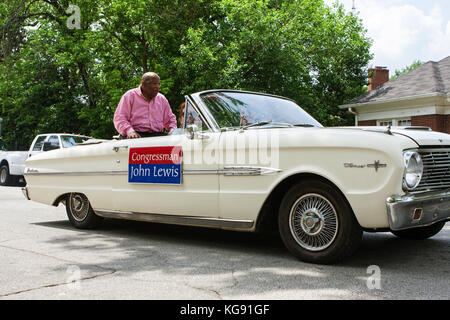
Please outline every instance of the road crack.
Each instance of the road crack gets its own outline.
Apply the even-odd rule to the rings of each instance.
[[[21,290],[14,292],[4,294],[0,294],[0,298],[7,297],[27,292],[66,285],[80,281],[84,281],[107,276],[111,275],[117,272],[117,270],[112,268],[107,268],[97,265],[89,265],[90,267],[94,267],[105,271],[105,272],[91,276],[81,277],[78,279],[71,281],[61,282],[50,284],[28,289]],[[86,266],[86,264],[78,262],[60,258],[53,256],[30,250],[22,249],[1,245],[0,246],[2,248],[18,251],[37,255],[72,265],[81,266]]]
[[[223,300],[219,291],[213,289],[198,287],[196,287],[187,282],[184,282],[185,285],[191,288],[208,292],[211,292],[217,296],[219,300]]]
[[[184,282],[185,285],[192,288],[199,290],[210,292],[214,293],[218,298],[219,300],[223,300],[221,290],[227,289],[229,288],[230,289],[238,285],[238,281],[235,275],[235,270],[232,270],[231,272],[232,282],[234,282],[230,285],[224,286],[217,289],[213,289],[201,287],[198,287],[194,286],[187,282]]]

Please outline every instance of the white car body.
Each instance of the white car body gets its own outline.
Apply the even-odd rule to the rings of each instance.
[[[91,138],[79,135],[61,133],[50,133],[46,134],[40,134],[35,137],[32,142],[28,151],[0,151],[0,167],[7,166],[8,170],[7,177],[5,172],[2,171],[1,180],[0,184],[5,185],[6,181],[10,179],[9,175],[10,176],[18,178],[23,176],[25,169],[25,163],[26,159],[32,156],[40,153],[44,151],[43,146],[44,142],[54,141],[55,145],[54,148],[64,148],[64,143],[61,137],[70,137],[90,139]]]
[[[5,163],[6,162],[9,166],[10,171],[9,171],[11,175],[23,175],[23,173],[25,169],[25,161],[28,157],[28,152],[26,151],[0,151],[0,163]]]
[[[25,174],[28,185],[25,191],[28,198],[45,204],[56,205],[70,194],[82,194],[86,196],[94,212],[103,217],[203,226],[244,231],[258,231],[265,218],[276,216],[279,203],[294,182],[304,179],[316,179],[328,184],[343,195],[361,228],[368,230],[408,229],[417,226],[425,226],[449,219],[449,174],[450,135],[427,130],[406,128],[368,128],[279,127],[275,126],[229,130],[220,130],[211,112],[202,101],[203,92],[188,96],[187,101],[193,109],[199,112],[204,123],[208,124],[207,130],[147,138],[123,140],[112,140],[43,153],[27,160]],[[129,183],[129,161],[131,148],[181,146],[183,151],[182,178],[181,184],[173,185],[167,184]],[[430,149],[447,152],[445,163],[447,170],[443,174],[446,179],[438,189],[424,189],[420,194],[405,191],[402,185],[405,172],[404,150]],[[394,204],[404,197],[414,197],[431,192],[442,203],[438,208],[438,214],[429,220],[397,223],[395,204],[391,207],[387,198]],[[270,163],[252,153],[260,151],[261,137],[266,141],[272,141],[270,152],[276,153],[276,159]],[[195,157],[204,159],[200,162],[192,161]],[[210,92],[235,92],[223,90]]]

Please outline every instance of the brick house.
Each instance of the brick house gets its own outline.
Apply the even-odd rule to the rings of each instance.
[[[338,107],[347,110],[355,115],[355,125],[362,126],[427,126],[436,131],[450,133],[450,56],[438,62],[430,61],[389,82],[389,70],[382,67],[377,67],[368,71],[372,76],[369,80],[369,91],[363,95],[350,101],[344,105]]]

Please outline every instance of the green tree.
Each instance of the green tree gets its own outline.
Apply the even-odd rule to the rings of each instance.
[[[416,59],[411,65],[407,66],[402,69],[398,70],[398,69],[395,70],[395,74],[394,75],[390,77],[390,81],[395,79],[402,75],[407,73],[422,65],[424,63],[418,59]]]
[[[361,24],[354,15],[345,13],[342,6],[336,5],[331,8],[316,0],[290,1],[269,1],[265,0],[249,1],[223,0],[218,3],[216,19],[202,19],[195,28],[190,29],[185,42],[181,47],[181,55],[176,61],[179,78],[183,79],[183,93],[219,87],[231,88],[267,92],[292,98],[326,125],[335,125],[347,123],[351,119],[337,108],[338,105],[362,93],[362,87],[366,84],[367,74],[366,66],[371,57],[369,50],[371,44]]]
[[[295,100],[325,125],[331,125],[351,123],[351,117],[338,109],[338,105],[360,94],[367,77],[366,66],[371,57],[369,51],[371,43],[360,21],[354,15],[345,13],[342,6],[329,7],[320,0],[97,0],[11,0],[0,2],[0,114],[3,119],[3,138],[10,149],[16,144],[25,149],[35,134],[45,132],[76,132],[107,139],[116,134],[112,121],[113,115],[118,102],[125,91],[138,85],[142,73],[151,70],[160,74],[162,81],[161,91],[167,96],[175,112],[177,105],[183,101],[183,95],[197,91],[216,88],[232,88],[266,92],[286,96]],[[66,21],[72,13],[66,11],[70,4],[78,6],[81,11],[81,29],[68,28]]]

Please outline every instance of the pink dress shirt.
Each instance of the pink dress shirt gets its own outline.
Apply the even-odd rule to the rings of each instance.
[[[122,97],[115,112],[114,119],[114,124],[116,129],[120,134],[125,136],[133,132],[162,132],[164,127],[168,132],[177,127],[176,118],[171,109],[168,101],[163,94],[160,93],[149,102],[142,94],[140,87],[127,91]]]

